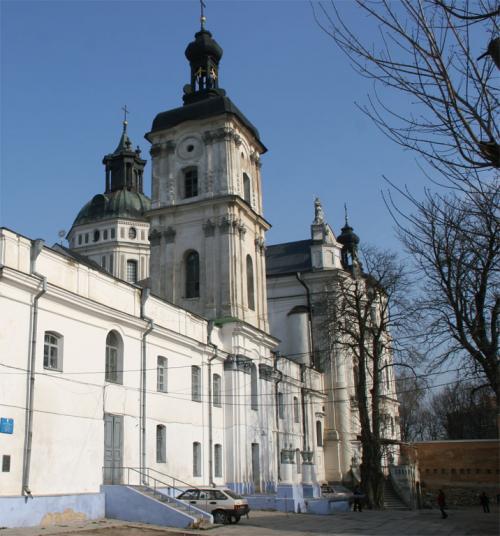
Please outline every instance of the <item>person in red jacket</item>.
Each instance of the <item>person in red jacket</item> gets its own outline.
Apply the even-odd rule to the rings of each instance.
[[[437,498],[437,503],[439,507],[443,519],[447,518],[448,516],[446,512],[445,513],[446,503],[445,496],[444,492],[440,489]]]

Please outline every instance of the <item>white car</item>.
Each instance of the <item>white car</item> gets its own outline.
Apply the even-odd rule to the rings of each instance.
[[[179,495],[177,499],[181,500],[207,512],[213,515],[215,524],[238,523],[242,515],[246,515],[250,511],[247,500],[229,489],[207,488],[190,488]]]

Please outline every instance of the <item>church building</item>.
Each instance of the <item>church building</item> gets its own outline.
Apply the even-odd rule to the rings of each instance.
[[[69,247],[48,245],[0,227],[0,459],[0,525],[26,526],[109,515],[139,521],[133,511],[151,511],[151,519],[184,528],[214,521],[214,517],[194,507],[186,513],[175,498],[186,487],[226,487],[249,498],[252,506],[312,512],[323,482],[356,483],[359,478],[360,445],[351,360],[339,350],[324,351],[318,300],[327,282],[347,272],[345,261],[359,240],[347,223],[337,239],[317,199],[309,239],[266,247],[265,235],[270,226],[263,213],[261,161],[266,149],[258,131],[220,87],[219,65],[223,52],[203,23],[185,52],[190,68],[190,81],[184,86],[182,106],[157,114],[145,138],[150,142],[151,200],[143,192],[146,161],[129,138],[126,119],[117,148],[104,157],[104,189],[82,207],[67,236]],[[395,443],[399,437],[394,377],[387,384],[388,437]],[[165,499],[158,507],[144,489],[161,489]],[[397,448],[392,449],[390,462],[397,463]]]

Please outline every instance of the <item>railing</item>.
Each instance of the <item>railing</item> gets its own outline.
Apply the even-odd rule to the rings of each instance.
[[[175,493],[185,491],[176,484],[181,483],[191,489],[200,489],[177,478],[170,476],[148,467],[144,471],[139,468],[134,467],[116,466],[103,466],[103,482],[111,484],[120,484],[132,486],[142,486],[165,501],[185,509],[197,517],[207,517],[210,515],[188,503],[176,498]],[[156,473],[173,482],[170,484],[158,478],[151,476],[151,472]],[[167,493],[160,491],[160,489],[166,489]]]

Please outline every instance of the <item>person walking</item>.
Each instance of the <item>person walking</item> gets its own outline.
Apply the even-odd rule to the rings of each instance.
[[[448,515],[445,511],[446,505],[446,501],[444,492],[440,489],[438,493],[437,499],[437,503],[439,507],[442,516],[442,520],[448,517]]]
[[[481,495],[480,496],[480,503],[483,508],[483,512],[486,513],[490,513],[489,500],[489,498],[484,491],[483,491]]]

